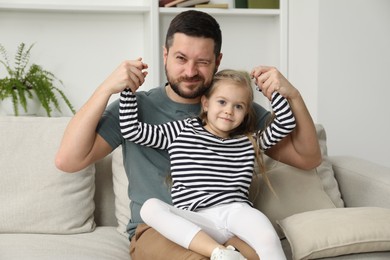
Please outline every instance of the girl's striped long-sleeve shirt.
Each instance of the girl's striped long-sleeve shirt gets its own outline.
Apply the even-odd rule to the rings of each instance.
[[[179,208],[194,211],[212,206],[234,202],[243,202],[251,205],[248,197],[254,166],[255,152],[252,143],[247,136],[242,136],[226,139],[219,138],[205,130],[199,118],[189,118],[182,120],[169,122],[159,125],[151,125],[138,121],[137,104],[136,97],[130,90],[126,89],[121,93],[119,110],[121,133],[126,140],[149,147],[167,150],[170,157],[172,184],[171,193],[173,205]],[[295,119],[288,103],[280,94],[275,92],[272,97],[271,104],[275,117],[265,130],[253,135],[258,137],[258,143],[263,150],[268,149],[290,133],[295,127]]]

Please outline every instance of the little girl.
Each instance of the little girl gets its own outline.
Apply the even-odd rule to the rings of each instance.
[[[147,200],[142,207],[141,216],[145,223],[154,228],[164,236],[183,247],[214,259],[246,259],[230,245],[226,248],[222,245],[233,236],[237,236],[251,246],[263,260],[280,260],[285,258],[278,236],[271,223],[265,215],[253,207],[248,197],[254,169],[254,161],[262,163],[260,150],[267,150],[295,129],[295,119],[286,99],[276,92],[272,96],[271,104],[275,117],[264,131],[254,132],[253,91],[248,73],[231,70],[222,70],[215,75],[211,86],[201,99],[202,111],[200,117],[190,118],[158,125],[150,125],[138,121],[136,97],[129,89],[122,91],[120,99],[120,126],[124,138],[141,145],[167,150],[170,155],[172,184],[171,191],[173,206],[154,198]]]

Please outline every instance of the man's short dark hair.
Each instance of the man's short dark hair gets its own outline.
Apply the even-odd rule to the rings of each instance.
[[[195,10],[188,10],[190,11],[185,11],[177,15],[171,22],[167,32],[166,38],[165,47],[169,50],[173,43],[173,38],[175,33],[182,33],[188,36],[197,37],[209,38],[213,40],[215,44],[214,48],[214,52],[217,58],[221,51],[222,40],[222,36],[219,24],[215,19],[215,18],[208,14],[207,13]]]

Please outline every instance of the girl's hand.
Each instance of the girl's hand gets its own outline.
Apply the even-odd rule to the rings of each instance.
[[[284,97],[288,99],[294,98],[295,96],[299,95],[298,90],[294,87],[292,85],[277,69],[273,67],[263,66],[258,66],[253,69],[250,74],[252,79],[254,79],[255,83],[263,94],[265,96],[270,100],[274,91],[278,92]]]

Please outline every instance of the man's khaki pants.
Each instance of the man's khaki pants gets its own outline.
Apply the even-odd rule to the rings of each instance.
[[[164,237],[152,228],[145,224],[141,224],[137,226],[136,232],[131,241],[130,248],[130,255],[132,260],[207,260],[209,258],[196,253],[190,250],[184,248],[172,242]],[[248,245],[237,237],[233,237],[226,242],[226,245],[232,245],[237,249],[249,260],[258,260],[259,258],[253,249],[248,246]]]

